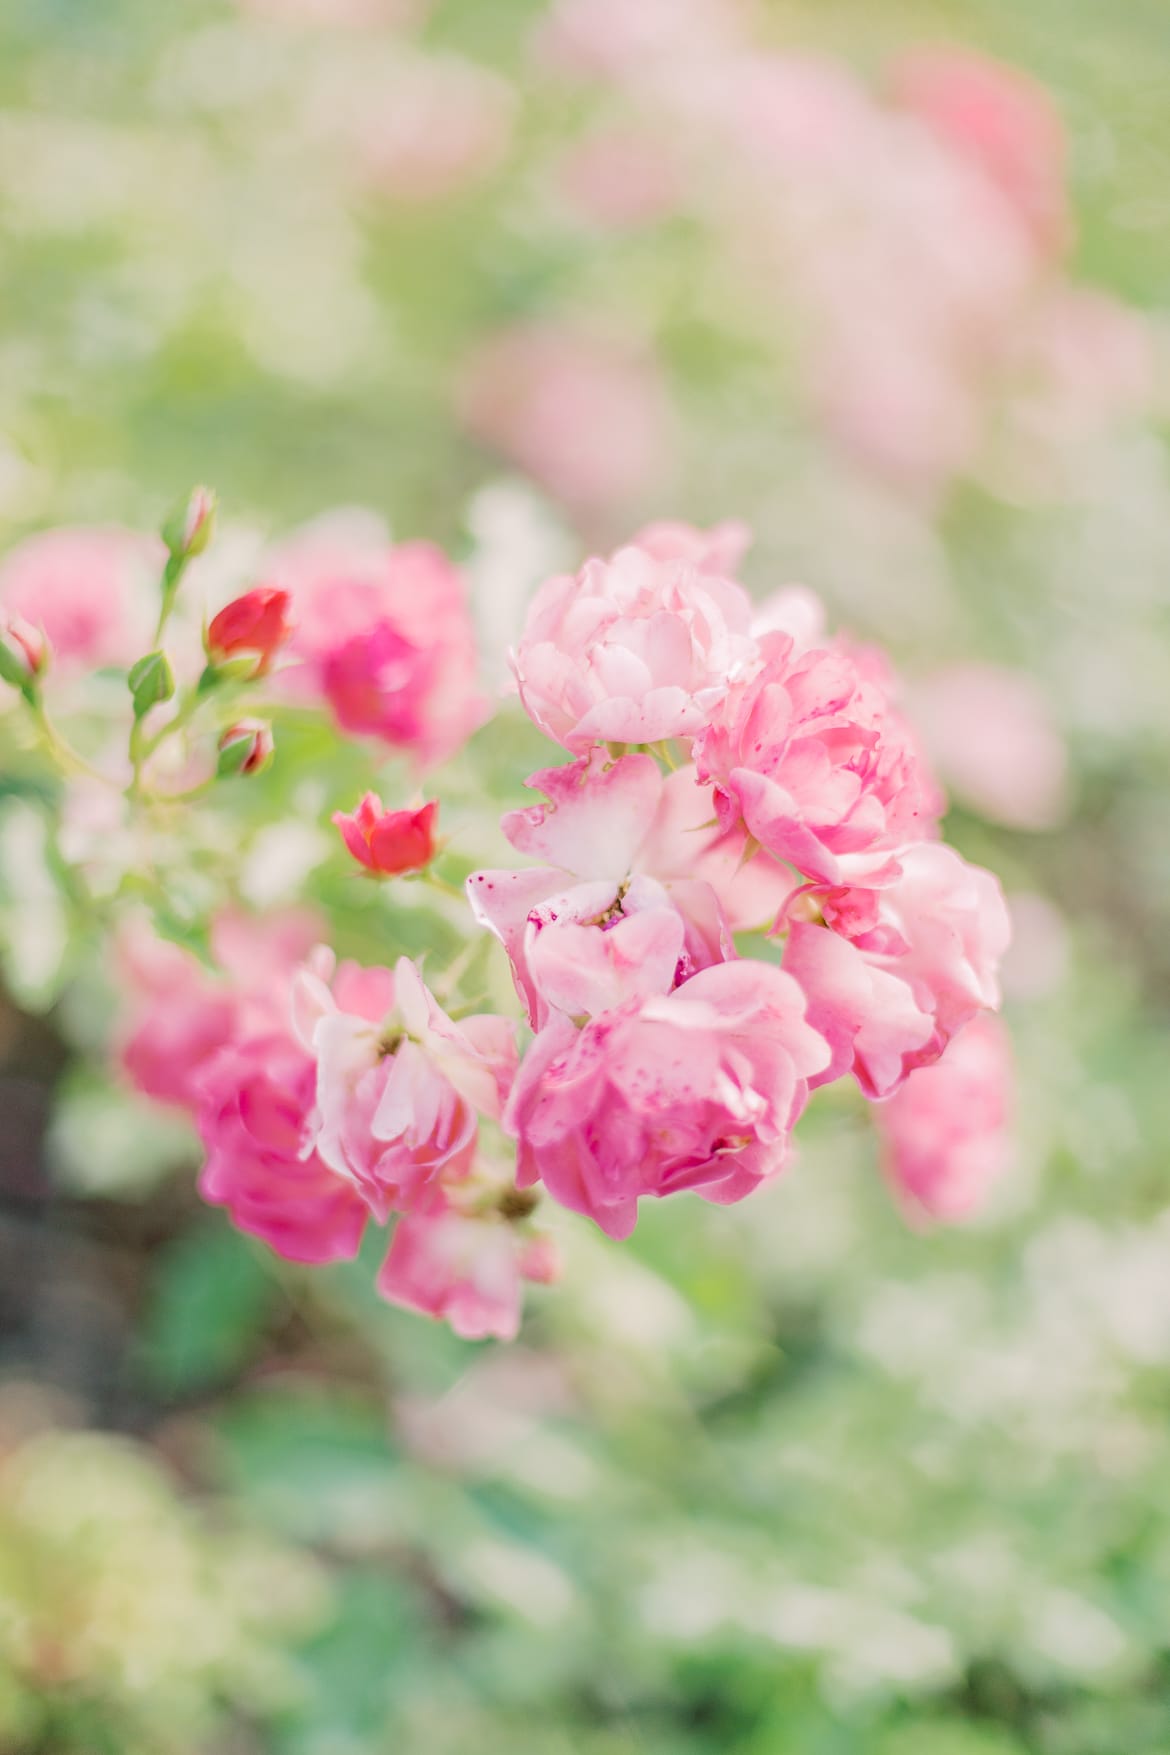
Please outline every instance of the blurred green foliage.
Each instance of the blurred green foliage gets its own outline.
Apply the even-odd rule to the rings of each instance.
[[[0,528],[8,539],[49,520],[118,518],[148,526],[191,480],[214,480],[231,515],[277,530],[337,502],[376,505],[398,530],[469,546],[465,509],[499,470],[450,419],[452,377],[465,347],[504,318],[591,299],[662,312],[659,340],[696,435],[664,509],[757,522],[756,584],[803,576],[913,667],[969,652],[1027,665],[1053,692],[1073,754],[1078,808],[1063,829],[1029,837],[955,813],[952,837],[1019,891],[1045,894],[1069,920],[1067,968],[1014,1013],[1022,1092],[1018,1178],[989,1219],[949,1235],[910,1233],[879,1185],[859,1106],[827,1103],[810,1114],[801,1162],[783,1186],[737,1210],[656,1209],[622,1252],[566,1224],[567,1284],[536,1305],[516,1349],[474,1348],[377,1302],[367,1263],[309,1273],[281,1266],[151,1178],[185,1153],[144,1111],[72,1074],[51,1137],[73,1223],[104,1224],[127,1249],[145,1211],[142,1272],[118,1258],[110,1274],[135,1329],[118,1353],[110,1407],[77,1387],[35,1417],[123,1424],[133,1436],[22,1435],[27,1390],[0,1392],[0,1747],[34,1755],[465,1755],[1165,1755],[1170,1746],[1170,1027],[1170,864],[1167,601],[1170,495],[1160,440],[1145,434],[1077,506],[1011,507],[963,488],[926,534],[849,484],[848,515],[747,342],[691,291],[699,241],[683,224],[607,246],[539,222],[526,166],[571,118],[528,91],[516,160],[476,193],[413,211],[358,196],[299,135],[295,96],[316,39],[247,21],[211,0],[173,9],[138,0],[6,0],[0,21]],[[1170,28],[1164,0],[778,0],[766,12],[776,42],[831,50],[869,70],[909,40],[946,38],[1016,60],[1049,82],[1071,127],[1081,272],[1157,314],[1170,302]],[[445,0],[423,38],[514,74],[536,0]],[[389,920],[335,863],[314,872],[315,897],[343,921],[342,954],[380,935],[449,954],[458,929],[430,905]],[[317,820],[351,768],[337,745],[289,717],[273,781],[303,813],[297,775],[312,773]],[[54,907],[0,859],[9,984],[29,1007],[48,1003],[56,975],[20,962],[23,924]],[[530,766],[525,731],[507,720],[482,739],[475,770],[509,804]],[[61,1029],[90,1045],[102,997],[83,981],[62,1003]],[[451,818],[485,808],[471,780],[451,774]],[[14,1380],[34,1369],[17,1336],[2,1363]],[[1,782],[6,811],[31,785],[16,766]]]

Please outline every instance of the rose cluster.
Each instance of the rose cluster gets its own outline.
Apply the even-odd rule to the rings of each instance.
[[[209,923],[204,959],[126,917],[117,933],[119,989],[133,996],[119,1035],[120,1064],[138,1089],[189,1114],[205,1150],[200,1192],[288,1259],[312,1264],[355,1256],[369,1227],[395,1226],[377,1285],[386,1298],[445,1318],[465,1337],[516,1334],[523,1281],[556,1277],[556,1247],[534,1220],[543,1194],[621,1239],[635,1228],[640,1200],[688,1191],[724,1205],[743,1199],[790,1163],[794,1129],[814,1089],[849,1076],[875,1106],[885,1168],[911,1211],[947,1218],[969,1211],[1006,1158],[1009,1075],[1005,1039],[992,1019],[1009,920],[997,882],[938,838],[943,804],[881,654],[825,633],[820,605],[806,590],[782,590],[758,610],[735,575],[748,539],[743,527],[662,523],[538,590],[511,660],[521,705],[566,757],[526,780],[540,802],[505,813],[501,830],[524,864],[469,873],[470,913],[504,948],[526,1025],[458,992],[466,955],[436,975],[427,956],[369,968],[333,955],[328,925],[313,909],[272,910],[258,919],[222,906]],[[153,616],[122,619],[132,719],[127,800],[147,817],[203,795],[214,779],[258,773],[274,756],[267,721],[235,717],[240,706],[327,711],[341,731],[397,748],[425,769],[483,717],[461,576],[428,544],[389,545],[327,523],[268,556],[266,579],[206,619],[195,666],[162,648],[129,662]],[[19,561],[44,568],[52,591],[12,591],[4,663],[52,750],[66,747],[44,712],[43,681],[73,648],[82,665],[99,651],[67,543]],[[450,883],[433,869],[445,853],[435,799],[392,810],[373,791],[332,818],[354,870],[370,881]],[[160,642],[185,568],[205,546],[210,505],[197,497],[165,538]],[[215,774],[186,791],[158,790],[153,765],[171,743],[188,764],[210,736],[219,749]],[[206,723],[218,700],[225,730]]]

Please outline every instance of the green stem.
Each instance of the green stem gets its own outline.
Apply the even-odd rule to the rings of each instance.
[[[110,778],[92,766],[78,754],[57,730],[49,717],[39,693],[29,698],[28,703],[33,720],[50,754],[62,770],[73,775],[83,775],[106,785],[116,785]]]

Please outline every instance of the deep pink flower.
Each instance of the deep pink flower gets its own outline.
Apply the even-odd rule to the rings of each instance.
[[[106,666],[127,666],[148,649],[158,608],[157,581],[166,554],[161,542],[117,527],[63,527],[32,536],[12,549],[0,564],[0,613],[15,614],[45,633],[54,654],[54,670],[65,672],[88,671]]]
[[[882,1143],[883,1168],[909,1209],[943,1221],[963,1219],[980,1205],[989,1187],[1010,1167],[1014,1149],[1012,1133],[1013,1079],[1010,1039],[1002,1021],[985,1013],[960,1030],[937,1063],[915,1070],[895,1094],[872,1110]]]
[[[386,877],[422,869],[432,860],[436,850],[434,828],[439,806],[434,800],[417,809],[386,811],[379,796],[372,792],[366,794],[354,813],[335,812],[331,820],[339,830],[348,852],[366,869]]]
[[[604,741],[643,744],[698,734],[724,695],[734,674],[754,657],[750,601],[741,585],[681,559],[660,560],[639,545],[618,550],[610,560],[591,559],[576,576],[550,578],[535,595],[513,662],[523,704],[535,723],[551,737],[574,751]]]
[[[951,1039],[980,1011],[999,1005],[998,967],[1010,939],[1010,922],[998,880],[942,843],[923,843],[899,850],[900,876],[880,890],[830,890],[812,893],[825,924],[793,920],[783,964],[807,995],[809,1019],[828,1042],[833,1056],[818,1084],[852,1071],[868,1096],[887,1096],[915,1068],[936,1060]]]
[[[311,1057],[284,1033],[230,1042],[209,1059],[199,1075],[196,1126],[208,1155],[198,1183],[204,1200],[226,1206],[237,1227],[259,1237],[287,1259],[316,1263],[355,1256],[370,1212],[353,1185],[328,1168],[312,1148],[312,1122],[316,1089],[316,1068]]]
[[[315,1059],[317,1071],[317,1128],[314,1145],[322,1160],[356,1189],[379,1222],[434,1195],[443,1178],[457,1180],[467,1174],[476,1142],[478,1114],[498,1117],[515,1068],[514,1026],[502,1017],[476,1016],[455,1024],[440,1008],[409,959],[400,958],[393,971],[342,964],[330,988],[317,971],[307,969],[298,977],[293,1011],[299,1038]]]
[[[731,925],[768,925],[793,885],[775,866],[740,869],[745,846],[742,834],[698,827],[714,818],[711,792],[696,785],[692,769],[665,778],[651,757],[635,753],[612,761],[597,747],[578,761],[532,775],[526,785],[545,793],[549,802],[504,815],[501,826],[513,847],[543,863],[520,871],[490,870],[473,873],[466,886],[474,913],[503,943],[533,1027],[544,1024],[551,1008],[579,1018],[610,1010],[631,997],[665,993],[698,970],[734,955]]]
[[[828,1047],[805,1019],[805,1001],[795,981],[769,964],[739,961],[704,969],[669,995],[630,1001],[576,1030],[568,1019],[555,1014],[537,1037],[520,1067],[503,1120],[518,1142],[518,1187],[541,1182],[565,1206],[587,1214],[615,1239],[629,1235],[635,1225],[638,1198],[691,1190],[720,1203],[736,1202],[785,1165],[792,1130],[806,1100],[809,1080],[828,1062]]]
[[[943,803],[907,724],[892,704],[887,683],[869,652],[853,652],[840,645],[808,649],[783,632],[764,635],[760,665],[730,689],[695,742],[695,760],[701,779],[714,781],[720,821],[727,827],[740,822],[764,849],[812,879],[832,884],[888,881],[898,873],[897,847],[932,833]]]
[[[378,1277],[378,1290],[391,1302],[446,1321],[461,1338],[514,1340],[519,1328],[523,1279],[547,1283],[557,1276],[557,1263],[550,1239],[525,1235],[498,1215],[471,1216],[440,1202],[434,1208],[404,1215],[397,1222],[389,1252]]]
[[[211,950],[217,970],[210,969],[191,953],[158,937],[142,922],[130,921],[117,939],[116,957],[119,986],[128,1003],[117,1054],[132,1083],[147,1096],[190,1110],[199,1102],[199,1078],[213,1055],[231,1041],[286,1030],[292,975],[321,934],[321,923],[309,910],[284,910],[259,919],[234,910],[222,913],[212,925]]]
[[[458,747],[483,718],[484,704],[476,686],[476,648],[462,575],[438,548],[421,541],[392,546],[377,520],[339,514],[309,527],[268,558],[268,578],[290,593],[297,621],[289,652],[304,661],[281,682],[302,697],[324,697],[342,728],[405,749],[423,763],[437,762]]]

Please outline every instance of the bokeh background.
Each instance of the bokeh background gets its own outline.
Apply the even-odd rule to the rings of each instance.
[[[289,1270],[197,1203],[192,1140],[108,1075],[102,1005],[68,934],[18,762],[0,783],[0,1711],[0,1749],[48,1755],[716,1755],[1163,1755],[1170,1746],[1170,592],[1164,321],[1170,302],[1170,29],[1164,0],[763,0],[749,19],[715,0],[443,0],[7,1],[0,10],[0,540],[58,522],[115,520],[147,528],[196,479],[219,486],[228,548],[353,503],[448,546],[470,568],[490,673],[535,579],[659,515],[745,518],[757,531],[746,577],[760,594],[797,579],[822,592],[836,621],[894,651],[953,790],[949,837],[1002,876],[1017,922],[1007,987],[1019,1078],[1016,1163],[981,1217],[954,1230],[909,1227],[882,1184],[859,1103],[813,1105],[795,1171],[736,1210],[668,1202],[620,1250],[574,1226],[564,1287],[535,1301],[515,1347],[475,1346],[375,1301],[367,1269]],[[924,46],[989,54],[1044,83],[1067,132],[1068,158],[1041,124],[990,179],[1025,219],[1007,238],[981,166],[914,119],[906,57]],[[481,810],[516,802],[518,758],[498,727],[453,789]]]

